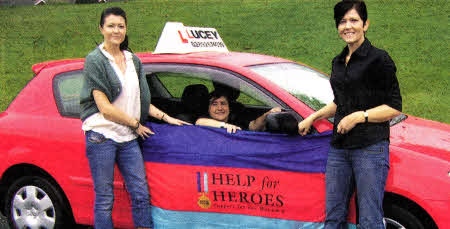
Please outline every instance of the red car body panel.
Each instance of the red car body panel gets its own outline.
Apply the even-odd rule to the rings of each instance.
[[[84,59],[73,60],[51,61],[33,65],[33,71],[37,74],[19,94],[4,113],[0,113],[0,153],[3,160],[0,164],[0,175],[3,176],[5,171],[16,165],[29,164],[43,169],[57,182],[67,197],[77,224],[93,224],[93,185],[85,152],[84,136],[80,119],[60,116],[53,94],[53,77],[61,73],[82,70]],[[406,198],[416,203],[430,215],[439,228],[446,228],[450,223],[450,216],[447,212],[450,208],[450,125],[409,116],[407,119],[391,128],[391,167],[386,187],[386,191]],[[206,65],[230,70],[242,75],[264,87],[302,116],[308,116],[314,111],[284,90],[252,71],[245,66],[272,63],[293,62],[285,59],[261,55],[244,53],[210,53],[176,54],[167,54],[163,55],[147,53],[138,54],[143,63],[178,63]],[[116,227],[128,227],[132,226],[129,198],[124,188],[120,173],[116,171],[115,188],[116,200],[113,215]],[[332,129],[332,124],[325,119],[313,124],[320,133]]]

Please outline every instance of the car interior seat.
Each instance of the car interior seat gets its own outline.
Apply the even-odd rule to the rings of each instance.
[[[198,117],[203,116],[208,116],[209,94],[208,89],[205,85],[201,84],[192,84],[194,85],[189,85],[184,88],[181,99],[182,108],[182,112],[176,115],[176,118],[180,119],[187,122],[194,124]]]

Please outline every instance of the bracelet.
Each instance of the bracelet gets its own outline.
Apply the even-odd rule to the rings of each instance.
[[[164,112],[160,120],[161,120],[165,121],[163,119],[165,115],[165,114]]]
[[[135,131],[140,127],[140,122],[136,120],[137,122],[137,123],[136,127],[131,127],[132,130]]]

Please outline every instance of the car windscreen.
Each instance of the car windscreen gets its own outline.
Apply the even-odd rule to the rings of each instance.
[[[269,64],[247,66],[253,71],[266,78],[296,97],[314,110],[318,110],[327,104],[333,101],[334,98],[332,90],[330,85],[329,78],[325,75],[312,69],[302,65],[294,63],[273,63]]]

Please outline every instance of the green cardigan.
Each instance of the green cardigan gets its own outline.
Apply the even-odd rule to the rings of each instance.
[[[86,120],[89,116],[99,112],[99,110],[94,100],[92,93],[94,89],[101,91],[105,94],[111,103],[115,101],[122,91],[122,86],[119,79],[106,56],[105,57],[98,47],[86,56],[85,60],[83,74],[83,84],[80,96],[80,102],[81,110],[80,117],[82,121]],[[144,124],[149,115],[149,108],[151,100],[151,95],[144,71],[141,62],[137,56],[133,54],[133,60],[138,77],[140,88],[140,93],[141,111],[140,122]]]

